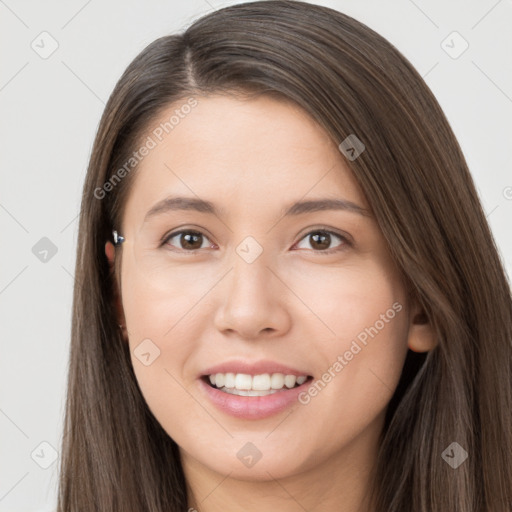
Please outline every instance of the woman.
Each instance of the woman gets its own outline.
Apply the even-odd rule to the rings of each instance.
[[[226,7],[198,20],[182,34],[159,38],[134,59],[117,84],[101,118],[84,187],[79,232],[71,354],[59,502],[59,511],[90,510],[157,511],[274,510],[461,512],[508,511],[512,508],[511,351],[512,302],[508,283],[462,152],[437,101],[414,68],[389,42],[356,20],[328,8],[299,2],[270,0]]]

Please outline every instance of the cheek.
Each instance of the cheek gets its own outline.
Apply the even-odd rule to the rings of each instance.
[[[408,322],[404,291],[393,269],[383,267],[381,263],[366,262],[365,266],[337,269],[320,282],[309,274],[310,283],[302,279],[303,289],[298,293],[303,293],[319,321],[312,318],[309,324],[320,326],[324,334],[315,349],[321,362],[315,381],[300,401],[308,411],[306,415],[309,429],[314,431],[319,427],[316,419],[323,416],[322,435],[341,440],[340,432],[351,433],[360,432],[384,410],[396,389],[407,351]]]
[[[152,263],[148,265],[136,258],[126,258],[122,276],[123,288],[123,306],[132,343],[147,337],[158,339],[167,346],[173,345],[173,340],[177,339],[176,332],[184,329],[184,325],[190,326],[197,311],[195,307],[205,292],[206,280],[197,278],[197,272],[167,267],[161,263],[162,259],[159,255],[157,264]]]
[[[295,320],[300,327],[305,318],[310,326],[317,318],[318,335],[324,339],[335,338],[343,347],[343,342],[359,336],[364,343],[365,333],[369,337],[368,331],[385,331],[389,333],[392,329],[398,329],[403,335],[403,328],[406,324],[405,297],[403,288],[396,272],[390,264],[384,264],[381,259],[371,258],[340,266],[299,268],[288,270],[285,279],[294,285],[294,292],[307,308],[302,310],[305,314]]]
[[[204,293],[204,284],[187,282],[176,279],[173,287],[163,286],[156,282],[149,282],[136,266],[127,264],[123,278],[123,306],[128,333],[130,350],[133,369],[141,391],[149,408],[162,425],[174,429],[169,435],[179,437],[183,423],[180,419],[184,410],[189,410],[193,405],[189,393],[185,390],[186,380],[189,376],[192,357],[199,349],[201,323],[195,319],[201,308],[193,306]]]

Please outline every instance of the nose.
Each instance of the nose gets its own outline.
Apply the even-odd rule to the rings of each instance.
[[[253,340],[263,337],[274,337],[283,335],[290,328],[291,322],[290,313],[286,307],[286,300],[288,289],[283,283],[274,270],[270,268],[262,255],[250,264],[235,254],[231,271],[226,275],[224,283],[218,288],[219,298],[219,305],[215,313],[214,323],[217,329],[225,334],[231,333],[245,339]]]

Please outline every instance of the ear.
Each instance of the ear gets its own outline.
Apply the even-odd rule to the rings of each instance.
[[[120,328],[122,331],[124,339],[127,339],[127,334],[126,323],[123,309],[120,297],[119,291],[119,287],[114,275],[115,286],[114,293],[115,306],[117,317],[117,323],[121,326]],[[114,273],[115,251],[114,245],[108,240],[105,245],[105,253],[109,263],[110,270],[112,274]]]
[[[414,300],[412,308],[411,306],[409,321],[408,348],[414,352],[426,352],[431,350],[437,346],[438,342],[432,325],[423,308]]]
[[[105,253],[109,262],[109,265],[112,271],[113,267],[115,258],[115,249],[113,244],[109,241],[107,241],[105,245]]]

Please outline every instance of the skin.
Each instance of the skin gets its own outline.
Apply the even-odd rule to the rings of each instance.
[[[430,325],[416,321],[421,310],[409,300],[374,217],[349,211],[327,210],[282,218],[280,210],[296,201],[317,198],[343,198],[370,209],[342,154],[326,132],[297,106],[263,96],[249,100],[217,95],[197,98],[199,104],[139,164],[120,230],[126,240],[118,250],[108,241],[104,249],[111,266],[122,249],[121,283],[118,311],[131,351],[134,371],[145,400],[160,424],[179,446],[188,487],[190,507],[207,512],[230,510],[335,511],[353,512],[371,510],[364,502],[387,406],[398,383],[408,347],[418,353],[432,349],[436,344]],[[223,413],[201,394],[198,377],[207,367],[237,358],[253,361],[268,359],[295,367],[319,378],[350,348],[352,341],[397,302],[403,307],[306,406],[297,402],[281,413],[260,420],[243,420]],[[144,222],[145,213],[160,200],[173,194],[210,200],[221,210],[219,216],[191,211],[169,211]],[[179,235],[160,248],[160,238],[183,227],[203,232],[193,256]],[[350,234],[352,246],[333,235],[326,248],[342,249],[327,256],[310,235],[320,228]],[[235,248],[250,235],[264,250],[251,264],[238,255]],[[148,337],[161,353],[148,367],[133,354],[138,345]],[[259,461],[248,469],[235,455],[249,441],[263,454]],[[182,101],[171,105],[154,124],[166,121]]]

